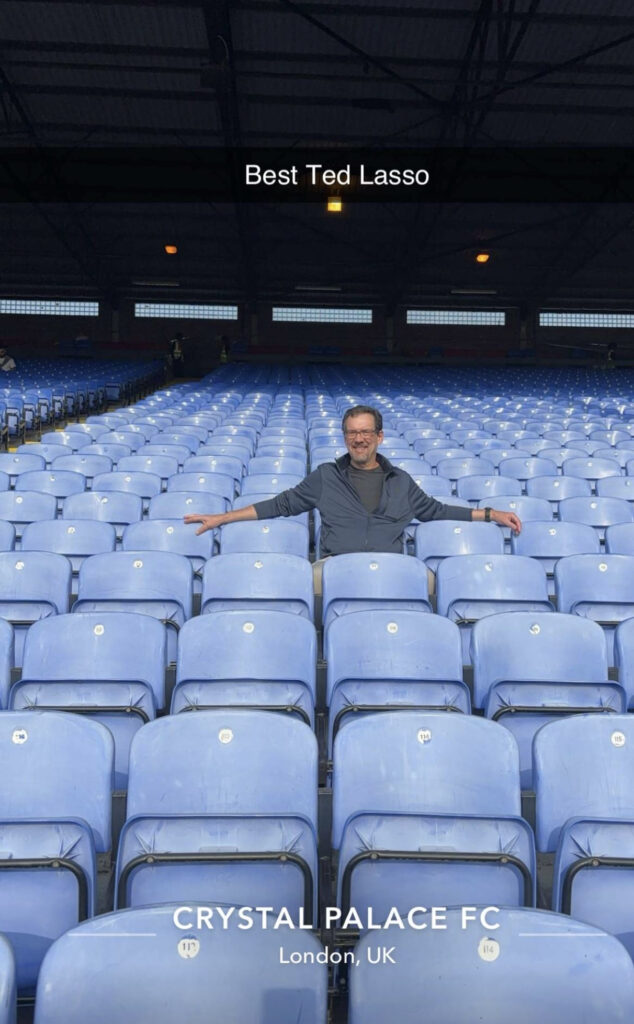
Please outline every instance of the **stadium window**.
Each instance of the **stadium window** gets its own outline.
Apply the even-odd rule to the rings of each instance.
[[[357,323],[368,324],[372,323],[372,309],[367,308],[357,309],[338,307],[272,307],[272,320],[279,322],[346,323]]]
[[[90,317],[99,317],[99,303],[94,301],[52,300],[28,299],[0,299],[0,314],[11,315],[75,316]]]
[[[626,329],[634,327],[634,313],[625,313],[609,312],[605,313],[572,311],[566,312],[544,311],[539,313],[539,327],[608,328]]]
[[[191,319],[220,320],[238,320],[238,305],[163,303],[134,303],[134,314],[136,318]]]
[[[418,325],[453,325],[476,326],[505,326],[505,312],[493,310],[435,309],[408,309],[406,320],[407,324]]]

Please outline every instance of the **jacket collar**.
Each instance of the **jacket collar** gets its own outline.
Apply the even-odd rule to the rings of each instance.
[[[376,459],[383,471],[387,475],[394,472],[394,468],[391,462],[381,454],[377,452]],[[349,452],[335,460],[335,462],[340,471],[344,471],[348,469],[351,463]]]

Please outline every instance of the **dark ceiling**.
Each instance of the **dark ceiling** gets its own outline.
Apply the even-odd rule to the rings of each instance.
[[[631,0],[413,0],[321,2],[317,0],[158,0],[35,2],[0,2],[0,79],[3,146],[32,146],[37,161],[46,147],[156,147],[157,157],[170,147],[313,147],[459,147],[626,146],[634,139],[634,16]],[[626,305],[632,296],[634,205],[630,203],[494,202],[346,203],[342,216],[327,215],[323,203],[235,203],[230,201],[152,202],[155,183],[148,174],[146,202],[111,203],[27,201],[0,206],[4,228],[0,272],[4,294],[88,294],[98,297],[224,298],[249,302],[309,298],[298,286],[340,288],[336,302],[413,303],[447,298],[456,289],[492,292],[481,302],[542,304]],[[488,265],[477,265],[473,257],[480,247],[492,253]],[[134,281],[178,281],[178,287],[135,285]],[[179,245],[177,257],[163,254],[166,241]]]

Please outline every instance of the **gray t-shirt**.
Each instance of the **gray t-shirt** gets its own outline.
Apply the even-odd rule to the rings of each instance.
[[[371,470],[358,469],[350,465],[348,469],[348,476],[358,494],[361,501],[367,512],[372,513],[378,506],[380,501],[385,473],[380,465]]]

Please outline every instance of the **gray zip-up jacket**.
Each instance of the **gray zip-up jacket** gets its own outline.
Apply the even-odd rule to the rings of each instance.
[[[441,503],[423,492],[408,473],[394,466],[383,455],[377,454],[377,459],[385,474],[380,502],[376,510],[368,514],[347,474],[351,456],[347,454],[333,462],[322,464],[295,487],[254,505],[258,519],[293,516],[317,508],[321,517],[320,552],[323,556],[363,551],[402,552],[402,534],[413,518],[425,521],[442,519],[471,520],[471,509]]]

